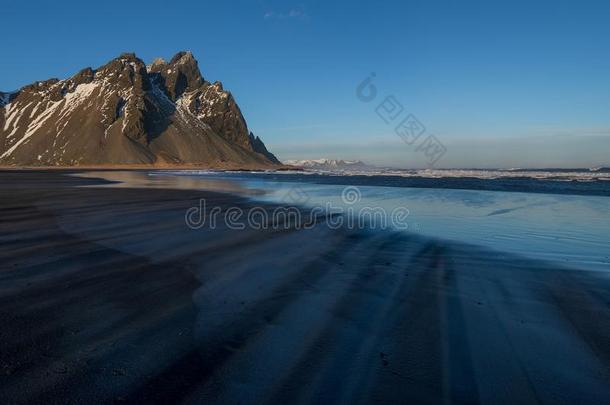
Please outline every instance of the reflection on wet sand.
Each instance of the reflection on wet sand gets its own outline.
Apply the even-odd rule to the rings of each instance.
[[[73,174],[75,176],[84,178],[103,179],[113,183],[108,184],[92,185],[83,186],[86,187],[133,188],[163,189],[207,191],[228,193],[249,196],[261,195],[265,193],[263,190],[247,188],[242,185],[238,182],[225,179],[217,179],[206,177],[158,175],[154,172],[142,171],[92,171]]]

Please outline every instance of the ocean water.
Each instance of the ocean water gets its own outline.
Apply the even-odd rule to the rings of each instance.
[[[403,178],[376,176],[329,175],[272,172],[156,171],[147,173],[129,171],[80,174],[89,177],[100,177],[121,182],[110,187],[144,187],[200,189],[239,195],[255,202],[304,207],[312,210],[317,207],[329,212],[344,212],[346,216],[360,217],[363,210],[374,209],[385,213],[388,228],[432,238],[476,245],[492,249],[500,254],[507,253],[548,261],[567,268],[607,272],[610,277],[610,180],[578,181],[544,180],[529,178],[514,178],[484,179],[462,178]],[[396,208],[408,213],[397,226],[391,221],[392,213]],[[374,229],[380,229],[378,220]],[[357,226],[358,219],[351,223]]]
[[[365,207],[380,209],[389,215],[396,207],[407,208],[408,215],[399,230],[439,239],[444,239],[487,247],[495,250],[553,262],[571,268],[610,271],[610,198],[604,195],[610,188],[610,182],[604,181],[584,185],[582,189],[570,190],[580,185],[557,181],[544,185],[545,190],[552,189],[554,193],[506,191],[478,189],[474,190],[450,188],[414,187],[398,185],[386,186],[387,179],[369,176],[363,181],[354,181],[354,176],[335,176],[329,181],[329,177],[305,174],[199,172],[150,172],[151,177],[197,178],[206,181],[207,187],[216,182],[226,188],[226,183],[233,183],[236,190],[256,201],[303,206],[309,208],[331,206],[341,212],[358,214]],[[496,179],[492,188],[514,187],[514,179]],[[521,179],[525,190],[531,190],[539,180]]]

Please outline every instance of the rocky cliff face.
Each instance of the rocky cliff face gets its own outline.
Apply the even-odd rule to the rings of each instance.
[[[10,93],[0,92],[0,107],[3,107],[10,102],[11,95]]]
[[[86,68],[67,80],[52,79],[25,86],[14,94],[0,93],[0,164],[45,166],[113,164],[192,164],[221,165],[226,164],[268,166],[280,163],[250,131],[232,94],[224,90],[220,81],[212,84],[203,79],[198,64],[190,52],[179,52],[168,62],[158,59],[148,66],[133,54],[126,53],[95,70]]]

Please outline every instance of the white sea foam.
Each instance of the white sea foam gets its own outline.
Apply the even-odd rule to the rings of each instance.
[[[563,170],[559,171],[551,170],[500,169],[400,169],[372,168],[364,170],[316,170],[307,168],[301,173],[312,173],[324,175],[359,176],[391,176],[421,178],[465,178],[488,179],[515,178],[524,178],[539,179],[561,181],[569,181],[573,180],[580,181],[610,180],[610,173],[592,169],[587,171],[583,170]]]

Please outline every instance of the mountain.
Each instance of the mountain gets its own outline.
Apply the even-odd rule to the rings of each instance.
[[[285,165],[298,167],[308,169],[319,170],[338,171],[361,170],[371,169],[372,167],[361,161],[351,161],[332,159],[318,159],[314,160],[287,160],[283,162]]]
[[[183,165],[187,164],[213,166],[273,166],[281,163],[266,148],[263,142],[249,131],[245,120],[232,94],[224,89],[220,82],[210,83],[204,79],[191,52],[179,52],[168,62],[158,58],[148,66],[133,53],[125,53],[97,69],[85,68],[67,80],[51,79],[30,84],[13,93],[0,93],[0,164],[52,166],[77,165]]]
[[[0,107],[4,107],[5,105],[9,103],[10,99],[12,94],[3,92],[0,91]]]

